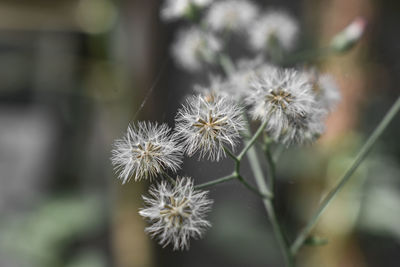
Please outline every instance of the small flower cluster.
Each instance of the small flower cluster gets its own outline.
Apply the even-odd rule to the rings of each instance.
[[[176,116],[176,126],[174,131],[165,124],[160,125],[156,123],[140,122],[136,125],[129,126],[127,132],[123,138],[115,141],[111,159],[119,178],[125,183],[132,178],[136,181],[147,179],[151,181],[156,177],[168,176],[168,170],[176,173],[182,162],[183,153],[190,156],[197,152],[200,158],[206,157],[212,160],[218,160],[225,156],[224,146],[229,146],[233,149],[239,141],[240,131],[245,127],[241,114],[242,110],[237,104],[226,97],[212,94],[200,94],[189,97]],[[210,209],[212,201],[208,199],[206,191],[194,190],[193,179],[186,177],[182,178],[177,177],[172,184],[163,180],[150,188],[150,197],[143,197],[147,206],[140,211],[140,215],[149,219],[152,224],[146,231],[153,237],[157,236],[161,245],[173,244],[173,249],[187,249],[189,245],[189,237],[199,238],[210,224],[205,218],[206,214]]]
[[[205,216],[210,211],[212,202],[208,197],[206,191],[195,190],[193,178],[176,176],[176,180],[169,176],[168,172],[177,173],[181,166],[184,154],[190,157],[197,154],[199,159],[218,161],[225,157],[226,149],[234,150],[241,140],[241,134],[245,128],[248,113],[253,121],[261,121],[265,132],[271,139],[286,146],[312,143],[324,132],[324,121],[328,113],[333,110],[340,98],[339,90],[332,76],[320,73],[314,69],[280,67],[273,58],[273,51],[288,52],[294,48],[300,27],[293,18],[283,11],[275,11],[259,12],[259,8],[250,1],[240,0],[166,0],[161,11],[161,18],[168,21],[185,17],[191,19],[195,18],[204,26],[194,25],[179,32],[177,40],[172,47],[172,54],[179,66],[191,72],[198,71],[208,64],[220,64],[221,69],[225,70],[224,74],[219,73],[210,75],[210,84],[206,86],[195,85],[195,94],[187,97],[185,102],[177,112],[173,130],[165,124],[142,122],[129,126],[126,135],[121,139],[115,141],[111,159],[119,178],[125,183],[131,179],[138,181],[145,179],[154,181],[156,177],[170,179],[157,182],[150,187],[149,196],[143,197],[146,206],[138,212],[152,224],[145,229],[151,236],[158,239],[160,244],[164,246],[171,244],[174,250],[189,248],[189,238],[199,238],[210,225]],[[216,37],[229,34],[247,35],[248,45],[256,55],[246,59],[241,57],[235,64],[227,57],[221,57],[227,41]]]

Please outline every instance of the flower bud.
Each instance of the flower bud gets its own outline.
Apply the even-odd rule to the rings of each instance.
[[[341,52],[345,52],[351,49],[362,36],[365,30],[366,25],[366,21],[364,18],[358,17],[360,18],[357,18],[349,25],[342,31],[335,36],[334,37],[331,42],[331,47],[334,51]]]

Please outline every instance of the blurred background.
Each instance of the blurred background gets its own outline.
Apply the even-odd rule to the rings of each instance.
[[[192,241],[190,251],[174,252],[168,247],[163,249],[143,233],[147,223],[136,213],[142,205],[141,196],[148,186],[147,182],[122,184],[115,178],[109,158],[113,140],[122,136],[132,119],[166,122],[172,127],[175,113],[185,95],[191,92],[194,83],[207,84],[207,74],[190,74],[178,68],[170,57],[170,45],[178,29],[188,23],[183,21],[164,23],[159,18],[160,0],[18,0],[0,0],[0,266],[9,267],[72,267],[231,266],[282,266],[282,259],[260,201],[234,181],[212,188],[209,192],[215,203],[209,217],[213,225],[202,240]],[[350,53],[325,58],[314,63],[324,71],[333,74],[341,88],[342,100],[336,111],[329,117],[327,132],[315,146],[301,149],[286,149],[278,161],[278,215],[285,227],[288,239],[292,240],[318,205],[320,199],[347,167],[358,150],[399,94],[400,74],[400,1],[356,0],[273,0],[258,2],[261,8],[276,7],[285,9],[299,21],[301,26],[300,49],[326,46],[332,37],[359,15],[367,19],[369,25],[362,41]],[[299,266],[397,266],[400,259],[400,120],[398,115],[369,157],[346,188],[332,204],[313,233],[325,245],[302,248],[298,260]],[[186,159],[181,174],[192,176],[198,184],[225,175],[231,170],[231,162],[212,163],[195,159]],[[251,172],[245,167],[242,174],[251,177]]]

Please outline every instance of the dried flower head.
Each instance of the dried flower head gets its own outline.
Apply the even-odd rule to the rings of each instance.
[[[136,181],[149,178],[150,179],[160,174],[166,169],[170,169],[175,172],[179,167],[182,162],[183,155],[181,146],[179,145],[175,136],[171,134],[171,129],[165,124],[159,125],[156,123],[140,122],[135,126],[129,126],[126,135],[121,139],[115,141],[111,159],[113,165],[118,173],[118,177],[125,183],[132,178]]]
[[[217,2],[211,6],[206,15],[205,20],[206,24],[213,30],[218,31],[226,30],[233,31],[238,31],[245,30],[248,25],[254,20],[257,15],[257,7],[249,1],[239,0],[227,0],[223,1]]]
[[[142,216],[148,218],[151,224],[146,230],[153,238],[155,237],[159,240],[159,244],[165,246],[172,244],[174,250],[182,249],[189,249],[189,238],[200,238],[206,229],[212,225],[205,219],[206,213],[210,211],[212,202],[207,196],[207,191],[194,190],[192,179],[184,177],[176,179],[176,184],[172,185],[164,181],[157,185],[151,187],[149,191],[150,197],[143,197],[145,204],[145,208],[141,209],[139,213]]]
[[[250,91],[250,83],[255,75],[260,75],[263,73],[271,71],[274,67],[268,63],[264,63],[264,59],[262,57],[258,57],[250,60],[249,59],[241,60],[238,63],[234,72],[229,74],[227,84],[227,86],[222,87],[224,91],[235,99],[240,100],[244,97],[248,95]]]
[[[310,79],[312,83],[312,88],[317,100],[322,108],[329,112],[334,110],[341,97],[340,94],[339,88],[335,80],[332,75],[326,74],[320,74],[316,71],[310,71]]]
[[[229,89],[232,85],[228,81],[220,76],[211,76],[210,75],[209,80],[210,81],[209,86],[205,87],[206,86],[196,85],[194,87],[194,91],[196,94],[200,94],[208,101],[209,101],[216,98],[215,97],[219,96],[221,97],[232,98],[232,95],[229,94]]]
[[[280,11],[272,11],[265,14],[260,18],[250,27],[249,32],[249,41],[253,49],[259,51],[268,50],[274,42],[278,45],[284,50],[288,50],[292,49],[295,43],[298,33],[299,28],[298,25],[293,18],[284,12]]]
[[[201,69],[205,62],[212,62],[214,59],[217,52],[220,51],[221,47],[220,41],[213,35],[211,33],[207,33],[196,27],[191,27],[191,28],[183,30],[178,33],[178,37],[176,41],[172,47],[172,54],[177,63],[183,68],[192,71],[197,71]]]
[[[187,98],[186,103],[178,112],[176,119],[176,130],[178,135],[182,140],[185,152],[190,156],[199,150],[200,154],[200,158],[207,157],[209,159],[218,161],[223,156],[225,156],[224,145],[235,146],[240,133],[244,126],[244,122],[241,115],[242,109],[231,100],[226,97],[217,94],[196,95]]]
[[[190,15],[192,11],[192,9],[205,7],[210,4],[213,0],[166,0],[161,10],[161,17],[162,19],[167,21],[180,18],[186,16]]]
[[[324,128],[323,124],[324,110],[320,108],[312,91],[311,83],[307,74],[290,69],[283,70],[274,68],[268,74],[256,75],[251,84],[251,92],[245,101],[251,106],[250,112],[253,118],[268,121],[266,130],[272,138],[279,142],[289,145],[289,144],[311,142],[322,133]]]

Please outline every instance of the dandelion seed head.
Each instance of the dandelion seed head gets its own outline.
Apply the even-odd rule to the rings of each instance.
[[[180,18],[186,15],[190,12],[190,9],[194,7],[197,8],[202,8],[207,6],[214,0],[166,0],[163,5],[161,9],[161,18],[166,21],[168,21]]]
[[[151,225],[145,229],[150,234],[152,238],[158,238],[159,244],[164,247],[171,244],[174,250],[181,250],[189,248],[190,238],[200,238],[204,234],[205,230],[211,226],[209,222],[205,219],[206,215],[211,209],[213,201],[208,198],[207,191],[194,190],[193,182],[191,178],[186,177],[176,178],[176,185],[172,185],[163,180],[160,184],[151,186],[149,193],[149,197],[144,196],[145,207],[140,210],[139,214],[148,219]]]
[[[181,148],[175,136],[171,134],[171,129],[165,124],[158,125],[157,123],[140,122],[136,125],[129,125],[126,135],[121,139],[115,141],[111,159],[113,165],[123,183],[125,183],[132,178],[136,181],[143,179],[152,179],[167,169],[169,169],[175,172],[181,164],[183,155]]]
[[[224,1],[216,2],[211,6],[206,15],[205,20],[206,24],[213,30],[218,31],[226,30],[233,31],[240,31],[245,30],[248,25],[254,20],[257,15],[257,7],[253,3],[249,1],[239,0],[226,0]]]
[[[178,112],[176,119],[176,132],[182,141],[186,154],[190,156],[199,151],[199,158],[207,157],[208,159],[218,161],[225,155],[224,146],[228,145],[234,148],[240,136],[240,131],[242,131],[244,126],[244,122],[241,115],[242,110],[235,102],[228,98],[217,94],[212,96],[200,95],[188,97],[186,103]]]
[[[175,60],[181,67],[190,71],[197,71],[201,69],[206,62],[212,62],[212,61],[216,54],[221,48],[221,44],[219,40],[213,35],[211,33],[207,33],[196,27],[191,27],[191,28],[183,30],[178,33],[177,39],[172,47],[172,54]]]
[[[293,48],[298,35],[299,27],[296,21],[289,15],[282,11],[272,11],[267,13],[262,16],[254,23],[253,23],[249,29],[249,41],[252,48],[257,51],[268,50],[270,47],[272,41],[277,41],[279,46],[285,50],[289,50]]]
[[[257,75],[251,83],[251,92],[245,101],[251,106],[250,111],[253,118],[268,122],[266,126],[266,130],[271,137],[278,142],[288,145],[295,144],[300,144],[314,141],[322,132],[324,128],[323,123],[324,113],[323,109],[319,106],[313,93],[311,84],[308,74],[291,69],[281,69],[275,68],[267,74]]]
[[[316,95],[317,100],[320,104],[322,108],[326,109],[329,112],[333,111],[336,106],[341,99],[339,88],[333,76],[328,74],[324,74],[312,73],[311,78],[313,87],[313,90]]]
[[[214,102],[216,97],[221,97],[232,98],[232,95],[229,94],[229,89],[231,85],[228,81],[220,76],[210,76],[209,79],[210,82],[208,86],[195,85],[194,88],[194,92],[203,96],[204,100],[207,102]]]
[[[250,90],[250,84],[253,79],[253,76],[262,74],[263,73],[267,73],[274,68],[271,64],[265,63],[262,57],[258,57],[254,59],[248,59],[240,60],[237,65],[235,71],[228,76],[228,81],[226,82],[226,86],[222,87],[225,92],[230,95],[234,98],[239,101],[249,94]]]

